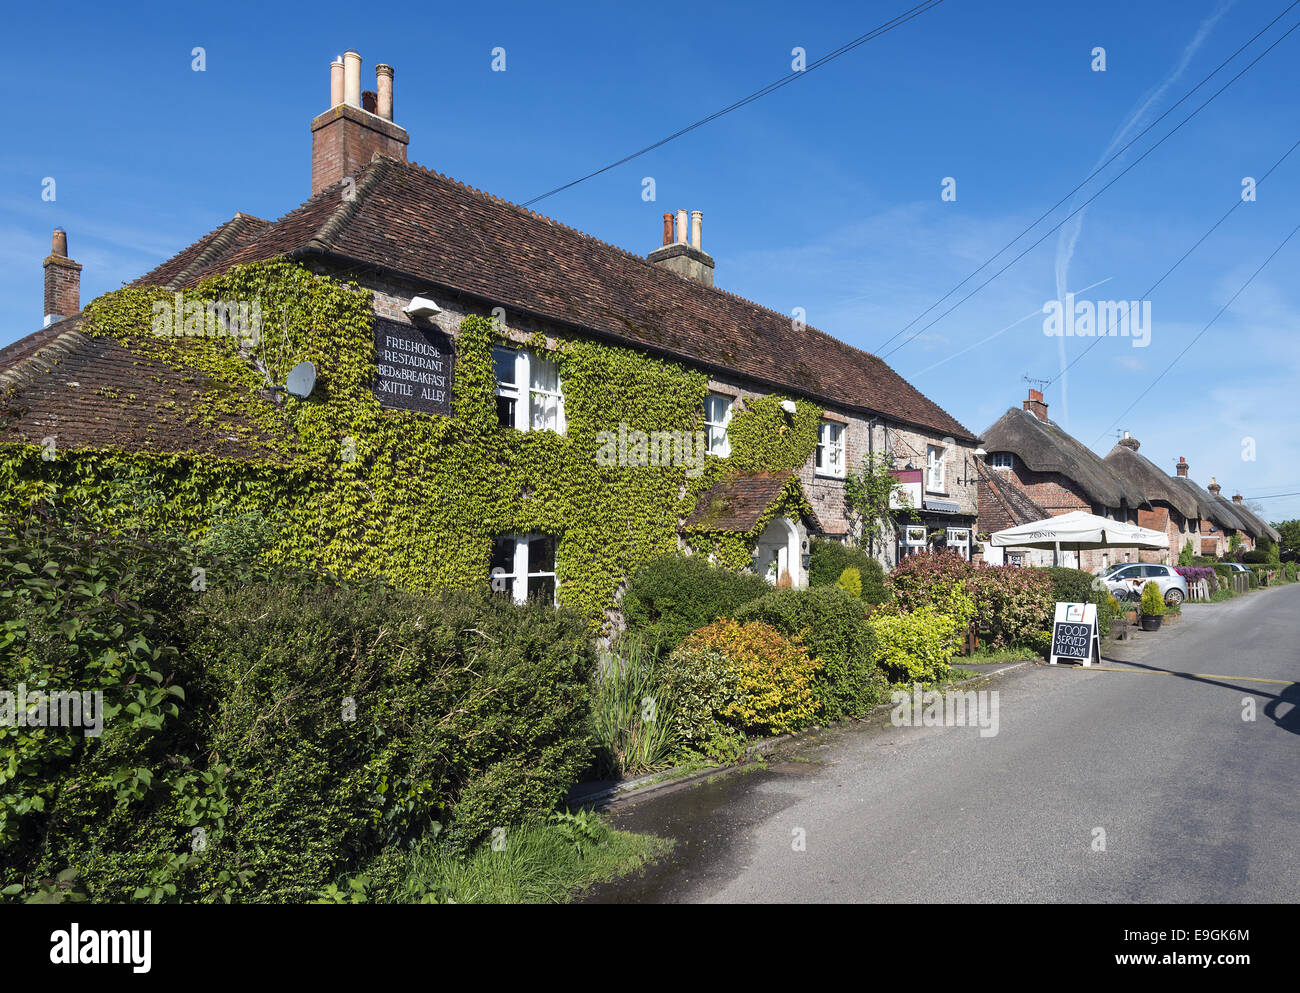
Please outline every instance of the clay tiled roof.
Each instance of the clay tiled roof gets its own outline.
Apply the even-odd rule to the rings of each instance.
[[[770,387],[838,405],[871,411],[954,438],[973,440],[971,432],[899,376],[880,359],[788,317],[721,290],[699,284],[561,224],[410,163],[377,157],[357,178],[351,199],[343,200],[341,186],[329,187],[283,218],[256,231],[251,224],[219,246],[222,228],[191,249],[188,263],[168,262],[161,275],[193,282],[241,262],[264,260],[282,254],[324,256],[345,267],[368,266],[580,329],[589,334],[720,371],[736,373]]]
[[[146,452],[190,452],[245,459],[254,453],[244,438],[260,437],[252,423],[241,417],[231,419],[216,430],[191,421],[197,406],[196,399],[208,384],[205,377],[194,370],[179,370],[136,354],[108,336],[91,337],[79,331],[80,319],[58,322],[59,335],[25,356],[0,367],[0,443],[39,443],[52,436],[58,449],[94,448]]]
[[[977,459],[975,465],[978,477],[978,518],[980,530],[989,533],[1018,525],[1046,519],[1052,515],[1040,506],[1023,490],[1009,473],[1002,473]]]
[[[204,271],[265,231],[270,222],[237,212],[234,217],[190,246],[135,281],[132,286],[161,286],[175,289],[189,284],[196,273]]]
[[[747,533],[753,530],[762,516],[781,495],[793,473],[788,470],[784,472],[731,476],[720,481],[699,496],[694,510],[685,523],[685,529]]]
[[[1142,489],[1122,475],[1089,448],[1067,433],[1053,422],[1041,420],[1033,414],[1020,408],[1011,408],[984,433],[982,445],[989,452],[1012,452],[1032,471],[1058,473],[1077,483],[1092,502],[1107,507],[1118,508],[1124,501],[1131,509],[1144,505],[1148,502]]]

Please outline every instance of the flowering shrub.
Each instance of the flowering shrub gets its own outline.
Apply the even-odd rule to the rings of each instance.
[[[906,557],[888,574],[886,584],[899,610],[909,613],[923,606],[937,606],[976,571],[976,567],[954,550],[913,554]]]
[[[1215,569],[1208,567],[1193,566],[1183,567],[1175,567],[1176,572],[1185,578],[1189,584],[1203,580],[1207,581],[1209,594],[1213,594],[1219,589],[1220,585],[1219,579]]]
[[[869,622],[875,632],[875,660],[893,682],[932,682],[945,678],[951,671],[948,661],[953,654],[951,646],[964,627],[956,618],[936,612],[932,607],[926,606],[909,613],[873,615]]]
[[[980,630],[985,633],[990,647],[1002,647],[1028,643],[1035,632],[1051,626],[1054,604],[1052,579],[1047,570],[1009,566],[985,566],[975,570],[969,582],[978,608],[977,624]]]
[[[990,646],[999,647],[1024,643],[1033,633],[1050,626],[1053,602],[1053,582],[1048,570],[1007,566],[972,565],[954,550],[908,556],[890,573],[887,582],[894,596],[893,603],[900,612],[909,613],[926,606],[953,617],[959,625],[958,637],[972,617],[976,619],[980,630],[986,632]]]
[[[787,638],[770,625],[759,621],[744,623],[724,618],[691,634],[677,650],[682,653],[713,652],[725,660],[727,670],[735,676],[734,687],[714,713],[724,723],[745,733],[778,734],[796,730],[811,723],[817,714],[813,686],[821,662],[810,658],[807,651],[799,641]]]

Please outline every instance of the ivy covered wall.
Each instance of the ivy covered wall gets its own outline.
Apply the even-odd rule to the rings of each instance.
[[[454,415],[450,418],[382,407],[375,397],[372,291],[282,259],[232,269],[185,293],[187,301],[259,301],[263,320],[260,343],[243,350],[229,337],[170,337],[150,333],[154,301],[171,297],[157,289],[125,287],[87,305],[83,333],[113,336],[138,355],[206,374],[208,383],[185,419],[210,431],[237,432],[248,458],[58,448],[53,455],[35,445],[0,445],[0,510],[20,511],[39,500],[92,517],[107,527],[175,528],[198,540],[241,520],[264,523],[273,559],[312,562],[342,575],[379,574],[410,588],[482,587],[487,581],[493,536],[539,532],[558,536],[559,601],[587,615],[594,629],[606,625],[620,581],[643,560],[678,547],[678,528],[700,494],[726,473],[795,470],[812,457],[822,410],[802,399],[788,416],[778,396],[747,399],[730,423],[731,456],[707,459],[698,475],[680,466],[600,465],[602,431],[699,431],[708,379],[704,373],[620,347],[568,337],[547,354],[561,365],[567,433],[508,431],[498,428],[491,347],[509,337],[487,316],[466,316],[455,337]],[[706,532],[692,536],[691,545],[736,568],[748,565],[753,536]],[[315,362],[320,377],[306,401],[267,390],[300,361]],[[774,515],[807,509],[796,479],[755,529],[760,532]],[[537,333],[528,345],[545,349],[547,337]]]

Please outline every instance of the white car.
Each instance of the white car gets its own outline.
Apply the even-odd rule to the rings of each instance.
[[[1147,582],[1155,582],[1167,604],[1171,606],[1182,603],[1189,596],[1186,579],[1170,566],[1147,563],[1120,563],[1101,573],[1100,577],[1114,596],[1122,600],[1134,600],[1139,598]]]

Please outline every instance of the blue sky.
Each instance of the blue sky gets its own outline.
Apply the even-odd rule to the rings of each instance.
[[[796,45],[813,60],[909,7],[912,3],[640,5],[502,3],[464,6],[228,3],[191,12],[171,4],[101,5],[72,0],[57,11],[26,4],[7,12],[9,47],[0,78],[14,106],[0,169],[0,345],[40,326],[42,261],[54,226],[68,230],[71,256],[83,264],[82,302],[131,280],[239,211],[275,219],[310,194],[310,118],[328,107],[328,62],[348,47],[362,52],[367,89],[378,61],[395,66],[395,119],[411,133],[411,160],[520,203],[673,132],[788,73]],[[872,352],[952,288],[1284,9],[1290,0],[1063,0],[949,1],[764,98],[641,158],[542,202],[534,208],[595,236],[641,254],[659,245],[664,210],[701,209],[719,286],[785,313],[802,306],[810,323]],[[1296,31],[1077,217],[931,329],[888,356],[891,365],[977,434],[1025,396],[1024,375],[1057,381],[1046,391],[1053,418],[1104,455],[1122,428],[1140,438],[1143,453],[1168,471],[1185,455],[1195,478],[1253,498],[1300,490],[1300,440],[1293,428],[1300,391],[1299,235],[1135,409],[1119,417],[1300,220],[1300,149],[1152,294],[1150,345],[1106,337],[1061,378],[1061,367],[1094,340],[1045,336],[1042,309],[1064,287],[1089,300],[1136,300],[1238,199],[1243,177],[1262,175],[1299,137],[1300,30]],[[1300,18],[1300,5],[1102,175],[1104,183]],[[1300,518],[1300,496],[1263,502],[1268,519]],[[999,267],[1065,215],[1062,209],[998,263]],[[491,71],[493,48],[506,49],[506,72]],[[956,179],[956,201],[940,199],[943,178]],[[193,47],[205,48],[206,71],[191,70]],[[655,177],[657,201],[641,199],[645,176]],[[1094,47],[1106,48],[1106,71],[1092,71]],[[43,178],[56,179],[56,201],[41,199]]]

